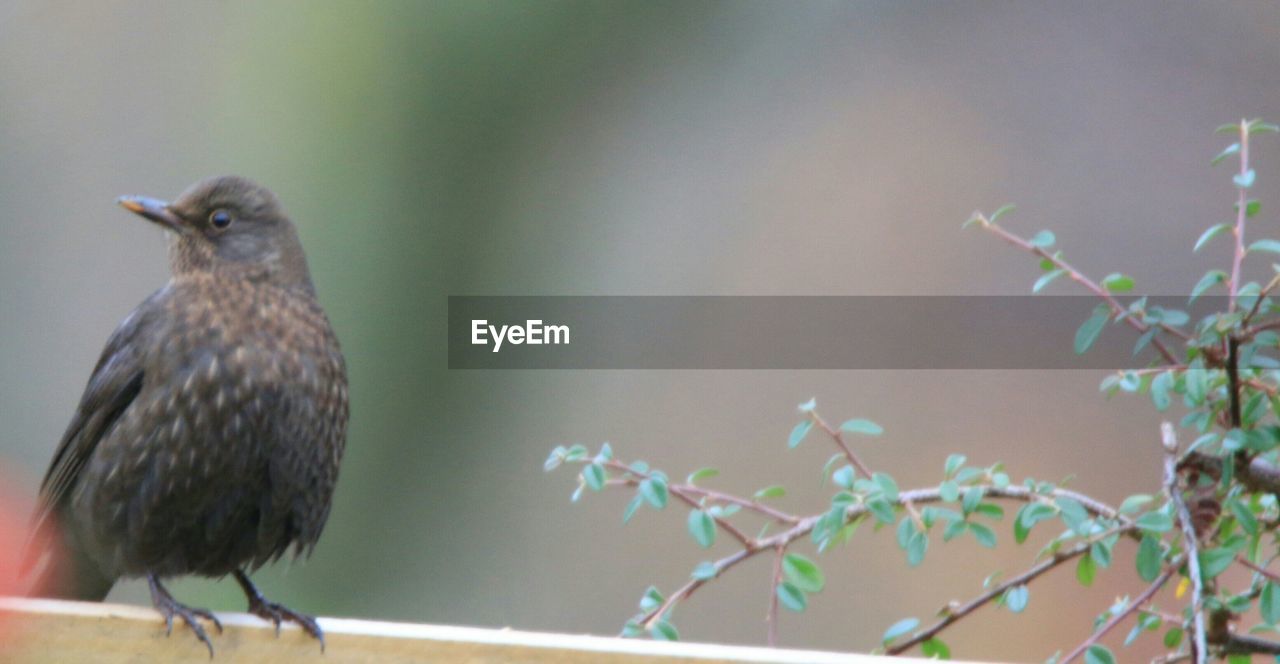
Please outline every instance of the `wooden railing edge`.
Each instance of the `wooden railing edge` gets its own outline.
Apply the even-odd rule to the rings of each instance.
[[[211,633],[217,664],[245,661],[304,661],[332,664],[336,662],[634,662],[659,661],[839,664],[919,663],[927,660],[880,657],[839,652],[645,640],[516,630],[334,618],[319,618],[327,636],[327,650],[322,654],[317,642],[290,624],[277,636],[271,626],[255,616],[241,613],[217,613],[226,630],[221,634]],[[92,661],[97,662],[170,661],[210,661],[206,649],[177,622],[167,639],[161,618],[152,609],[138,606],[7,597],[0,597],[0,660],[28,662]]]

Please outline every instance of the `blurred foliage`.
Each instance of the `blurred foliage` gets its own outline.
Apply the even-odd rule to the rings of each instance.
[[[1280,303],[1271,297],[1280,284],[1280,263],[1268,283],[1243,282],[1245,257],[1280,253],[1280,240],[1261,239],[1245,244],[1247,225],[1263,208],[1250,194],[1257,177],[1248,157],[1251,137],[1280,132],[1280,126],[1258,120],[1244,120],[1218,129],[1239,138],[1210,162],[1237,156],[1235,222],[1209,227],[1195,244],[1194,251],[1228,230],[1234,243],[1229,270],[1210,270],[1192,291],[1189,303],[1214,286],[1226,289],[1225,308],[1195,321],[1186,312],[1150,305],[1146,296],[1123,302],[1116,295],[1134,290],[1134,279],[1117,272],[1095,282],[1068,262],[1049,229],[1024,240],[996,223],[1015,209],[1009,204],[988,215],[977,212],[964,225],[982,229],[1037,258],[1042,274],[1031,287],[1034,294],[1064,275],[1101,300],[1075,333],[1074,352],[1085,354],[1109,325],[1126,325],[1139,335],[1133,355],[1149,354],[1144,368],[1118,371],[1101,381],[1102,392],[1148,394],[1157,411],[1167,411],[1177,395],[1186,409],[1179,425],[1199,435],[1192,444],[1180,449],[1173,424],[1163,423],[1164,492],[1131,494],[1117,508],[1053,482],[1028,478],[1015,487],[1001,462],[987,467],[968,466],[965,454],[949,455],[939,484],[903,492],[891,475],[868,468],[853,437],[879,437],[884,428],[860,417],[833,428],[817,413],[815,399],[798,406],[804,418],[790,430],[788,448],[798,448],[815,428],[825,431],[838,450],[822,469],[821,484],[834,492],[820,512],[805,514],[786,513],[763,502],[766,496],[785,493],[785,489],[763,488],[749,498],[701,487],[696,481],[720,474],[713,468],[700,469],[678,484],[644,462],[621,463],[608,442],[594,456],[582,445],[554,448],[543,469],[551,471],[565,463],[581,465],[574,503],[588,490],[599,492],[611,486],[636,490],[623,518],[625,524],[643,504],[662,510],[673,495],[688,507],[688,532],[699,547],[710,548],[719,530],[738,542],[733,554],[696,564],[688,580],[668,595],[651,585],[640,600],[640,613],[625,623],[621,635],[678,640],[674,610],[698,590],[758,554],[773,556],[773,596],[767,619],[769,643],[777,642],[778,606],[801,613],[827,582],[817,563],[793,550],[807,538],[818,554],[849,541],[862,523],[895,528],[897,543],[912,568],[922,563],[938,530],[944,543],[969,533],[982,546],[995,549],[998,537],[990,524],[1006,516],[998,500],[1022,503],[1012,520],[1013,540],[1023,545],[1039,523],[1056,522],[1064,529],[1041,547],[1028,570],[1006,580],[996,571],[983,582],[984,592],[967,603],[948,603],[931,626],[912,616],[892,624],[882,636],[882,650],[897,655],[917,646],[926,658],[951,659],[951,648],[938,635],[988,603],[1022,614],[1030,599],[1029,585],[1058,566],[1075,560],[1075,578],[1082,587],[1092,587],[1100,571],[1112,568],[1114,547],[1124,538],[1134,543],[1132,567],[1149,586],[1136,596],[1122,595],[1096,617],[1091,635],[1071,651],[1054,653],[1047,662],[1114,664],[1117,655],[1099,640],[1124,621],[1134,623],[1123,643],[1126,648],[1146,632],[1162,632],[1167,661],[1223,659],[1246,662],[1252,654],[1280,654],[1280,642],[1235,633],[1228,625],[1257,616],[1248,633],[1280,633],[1280,575],[1265,568],[1280,555]],[[1161,611],[1155,596],[1177,575],[1176,614]],[[1239,584],[1221,575],[1237,564],[1252,574]]]

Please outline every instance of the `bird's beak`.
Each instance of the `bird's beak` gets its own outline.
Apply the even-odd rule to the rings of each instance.
[[[175,213],[166,201],[140,196],[122,196],[117,201],[120,206],[160,225],[176,232],[181,232],[184,227],[183,219]]]

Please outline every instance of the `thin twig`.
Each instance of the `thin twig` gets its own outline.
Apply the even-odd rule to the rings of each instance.
[[[1237,306],[1238,291],[1240,287],[1241,269],[1246,250],[1244,243],[1244,239],[1247,205],[1247,188],[1237,185],[1238,193],[1236,222],[1232,229],[1235,244],[1233,253],[1232,268],[1228,284],[1229,301],[1228,312],[1235,313]],[[1249,168],[1249,121],[1242,119],[1240,125],[1240,178],[1246,177]]]
[[[1133,521],[1119,514],[1117,509],[1089,496],[1071,490],[1056,488],[1043,494],[1021,486],[971,485],[983,491],[985,497],[1027,502],[1041,502],[1049,505],[1058,497],[1070,498],[1078,502],[1093,516],[1118,521],[1117,531],[1134,538],[1136,530]],[[745,548],[715,562],[717,578],[744,561],[770,549],[785,548],[795,541],[810,534],[823,514],[805,517],[792,527],[768,537],[757,540],[755,548]],[[691,579],[678,589],[659,607],[641,617],[639,622],[648,629],[663,615],[679,602],[688,598],[709,580]],[[900,492],[897,504],[901,505],[906,501],[923,504],[943,501],[939,487],[931,487]],[[850,521],[868,514],[870,509],[863,503],[848,507],[844,520]]]
[[[1280,583],[1280,576],[1252,562],[1242,555],[1237,555],[1235,559],[1237,563],[1255,572],[1273,582]]]
[[[743,508],[757,513],[784,524],[794,524],[800,521],[800,517],[782,511],[757,501],[687,483],[668,484],[669,492],[673,487],[684,493],[705,498],[710,501],[737,505]],[[651,477],[650,473],[638,471],[616,460],[611,460],[605,463],[606,467],[619,471],[631,476],[642,479],[647,479]],[[622,480],[625,485],[633,486],[637,483],[623,476]]]
[[[830,436],[853,467],[867,479],[872,479],[873,473],[869,467],[860,459],[844,439],[843,432],[830,426],[816,411],[809,411],[810,416],[819,427]]]
[[[1202,603],[1204,591],[1199,564],[1198,539],[1189,510],[1182,495],[1178,480],[1177,463],[1177,455],[1178,445],[1175,431],[1172,424],[1166,421],[1161,424],[1162,442],[1164,450],[1164,483],[1166,491],[1175,508],[1184,541],[1187,570],[1192,586],[1193,637],[1195,664],[1204,664],[1207,660],[1207,643]]]
[[[766,618],[768,629],[768,638],[767,642],[769,647],[777,647],[779,605],[778,588],[782,578],[782,562],[786,547],[780,546],[775,549],[775,554],[770,588],[771,592],[768,614]]]
[[[1273,290],[1280,286],[1280,274],[1276,274],[1260,292],[1254,302],[1250,310],[1242,320],[1241,324],[1242,328],[1246,328],[1252,320],[1258,313],[1263,302],[1270,294]]]
[[[1049,558],[1035,565],[1026,571],[1001,583],[964,604],[946,609],[942,618],[926,629],[916,632],[908,639],[895,644],[885,651],[890,655],[898,655],[932,638],[951,625],[1001,596],[1010,589],[1030,582],[1045,573],[1089,551],[1093,544],[1116,534],[1129,534],[1135,532],[1136,526],[1131,524],[1117,527],[1096,535],[1066,551],[1059,551]]]
[[[1074,649],[1062,660],[1062,664],[1068,664],[1080,656],[1103,636],[1125,619],[1147,603],[1168,581],[1179,565],[1174,564],[1164,570],[1149,587],[1130,603],[1125,609],[1111,617],[1108,621]]]
[[[984,216],[979,216],[982,227],[1008,242],[1051,263],[1058,269],[1064,270],[1068,277],[1105,301],[1110,308],[1114,317],[1124,314],[1126,309],[1111,293],[1076,269],[1060,257],[1038,247],[991,222]],[[1178,360],[1175,354],[1157,338],[1152,338],[1151,343],[1169,364],[1177,364]],[[1151,328],[1135,316],[1127,316],[1123,319],[1131,327],[1140,333],[1146,332]],[[1160,323],[1160,329],[1186,341],[1191,341],[1190,334],[1168,325]]]
[[[872,479],[873,473],[869,467],[855,454],[844,438],[842,431],[831,427],[815,410],[810,410],[809,413],[814,422],[825,432],[830,436],[850,463],[854,467],[868,480]],[[903,502],[903,506],[911,517],[917,529],[922,533],[927,530],[922,517],[915,506],[909,500]]]
[[[679,602],[689,597],[699,588],[711,579],[691,579],[670,595],[660,606],[644,616],[639,623],[646,629],[651,629],[656,622]],[[744,560],[758,553],[759,549],[744,549],[713,562],[717,570],[716,578],[725,571]]]

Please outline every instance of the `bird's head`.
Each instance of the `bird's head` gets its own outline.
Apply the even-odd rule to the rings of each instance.
[[[212,272],[216,277],[251,279],[288,287],[312,288],[302,248],[294,227],[272,192],[248,179],[237,176],[218,176],[197,182],[171,202],[138,196],[122,196],[118,201],[121,206],[154,222],[171,232],[170,263],[175,276]]]

